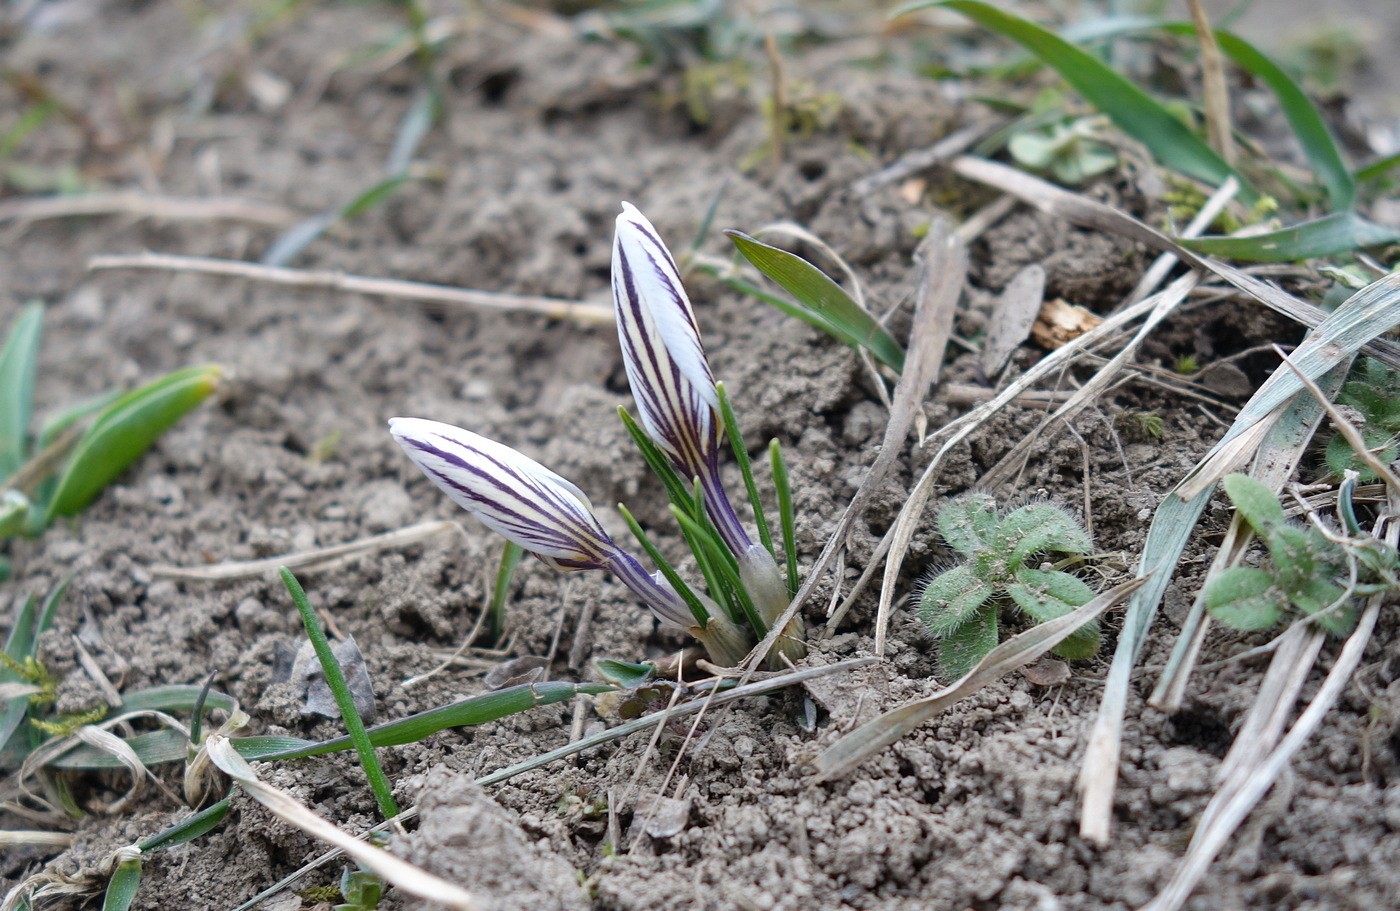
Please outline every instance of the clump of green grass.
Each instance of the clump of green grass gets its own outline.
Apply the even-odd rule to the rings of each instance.
[[[14,321],[0,351],[0,539],[17,534],[36,535],[58,518],[77,515],[168,429],[216,390],[222,370],[216,366],[198,366],[177,370],[129,392],[114,391],[58,411],[32,430],[34,387],[44,307],[36,302],[27,305]]]
[[[964,561],[929,578],[919,600],[920,617],[929,630],[940,637],[939,658],[948,675],[960,678],[992,651],[999,642],[999,612],[1003,606],[1015,606],[1038,623],[1064,616],[1093,599],[1095,592],[1082,580],[1053,564],[1042,563],[1040,558],[1056,555],[1078,558],[1091,550],[1090,535],[1065,509],[1050,503],[1037,503],[1002,512],[991,495],[974,492],[949,501],[939,509],[936,522],[942,536]],[[1081,660],[1097,653],[1101,637],[1096,620],[1079,628],[1053,650],[1062,657]]]

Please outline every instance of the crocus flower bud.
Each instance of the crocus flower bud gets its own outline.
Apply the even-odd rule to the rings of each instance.
[[[633,555],[621,549],[600,525],[586,496],[574,484],[511,448],[461,428],[425,419],[395,418],[389,421],[391,434],[418,467],[453,500],[492,529],[558,570],[604,569],[612,572],[666,624],[688,630],[697,624],[684,603],[663,579],[647,573]]]
[[[670,459],[685,479],[699,478],[709,514],[726,546],[739,557],[752,543],[724,491],[719,478],[720,421],[718,415],[719,400],[714,379],[701,342],[695,316],[674,260],[653,225],[634,207],[626,202],[616,222],[612,267],[612,289],[625,368],[645,432]]]

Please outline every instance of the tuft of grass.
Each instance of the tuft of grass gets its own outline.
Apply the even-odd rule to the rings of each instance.
[[[1400,242],[1400,232],[1367,219],[1356,209],[1358,183],[1373,176],[1370,169],[1353,173],[1317,107],[1285,69],[1244,40],[1224,29],[1212,32],[1218,50],[1272,91],[1313,173],[1317,187],[1293,188],[1270,161],[1257,160],[1232,167],[1165,103],[1158,100],[1079,45],[1043,27],[980,0],[941,0],[910,4],[895,14],[935,6],[955,10],[990,30],[1015,41],[1051,68],[1128,136],[1145,147],[1164,166],[1187,177],[1217,187],[1232,176],[1240,182],[1239,199],[1251,208],[1268,198],[1250,178],[1272,176],[1290,195],[1291,224],[1279,223],[1271,230],[1246,236],[1222,236],[1180,239],[1180,243],[1195,252],[1252,261],[1275,262],[1348,255],[1363,248]],[[1031,165],[1047,166],[1071,147],[1065,135],[1060,141],[1028,132],[1021,142],[1020,161],[1030,155]],[[1201,40],[1194,24],[1144,20],[1129,31],[1154,30],[1186,40]],[[1330,211],[1315,215],[1315,202],[1323,199]]]
[[[211,365],[191,367],[170,373],[125,394],[113,392],[62,410],[45,420],[36,431],[31,430],[36,365],[41,335],[43,306],[33,301],[20,312],[0,349],[0,538],[21,534],[36,535],[58,518],[76,516],[165,432],[218,388],[222,369]]]

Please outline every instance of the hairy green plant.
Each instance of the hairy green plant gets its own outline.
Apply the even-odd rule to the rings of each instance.
[[[1397,443],[1400,439],[1400,371],[1390,369],[1374,359],[1364,357],[1358,361],[1349,378],[1338,393],[1336,405],[1354,407],[1359,418],[1355,422],[1367,448],[1381,463],[1392,464],[1400,453]],[[1377,474],[1353,450],[1344,437],[1339,432],[1327,443],[1325,461],[1331,472],[1341,478],[1347,470],[1356,471],[1361,480],[1376,480]]]
[[[1162,416],[1154,411],[1125,410],[1115,417],[1115,425],[1125,433],[1137,439],[1148,439],[1156,441],[1163,439],[1165,432],[1165,422]]]
[[[1003,605],[1014,605],[1039,623],[1065,616],[1094,597],[1095,591],[1081,579],[1053,565],[1044,564],[1037,558],[1055,554],[1079,557],[1091,549],[1090,536],[1080,523],[1062,507],[1049,503],[1033,503],[1005,513],[999,510],[994,496],[974,492],[949,501],[939,509],[936,522],[943,539],[965,560],[928,580],[920,598],[920,617],[929,630],[940,637],[939,656],[945,672],[960,678],[997,646],[999,639],[999,611]],[[1072,660],[1096,655],[1102,638],[1096,620],[1079,628],[1053,651]]]
[[[1331,634],[1347,635],[1356,623],[1353,605],[1356,598],[1400,588],[1395,575],[1399,562],[1395,549],[1355,528],[1350,536],[1315,523],[1302,526],[1288,522],[1282,505],[1266,485],[1245,475],[1236,474],[1225,477],[1223,486],[1236,508],[1267,547],[1271,565],[1266,568],[1237,566],[1224,571],[1209,584],[1205,592],[1207,609],[1213,618],[1233,628],[1246,631],[1268,629],[1291,615],[1307,617]]]

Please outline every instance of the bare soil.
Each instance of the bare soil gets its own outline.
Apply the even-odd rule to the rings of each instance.
[[[184,420],[77,521],[9,546],[15,574],[0,590],[6,618],[28,594],[74,579],[42,656],[65,679],[59,708],[79,712],[102,698],[75,661],[75,634],[122,690],[214,678],[251,716],[249,732],[334,737],[340,722],[309,717],[273,669],[277,648],[300,643],[300,625],[279,581],[174,582],[151,568],[250,559],[346,542],[430,518],[466,519],[409,466],[384,429],[391,415],[425,416],[472,428],[540,459],[604,504],[624,500],[675,550],[662,499],[612,413],[629,400],[614,330],[519,314],[453,309],[194,275],[84,271],[89,255],[144,250],[256,260],[283,229],[241,221],[93,217],[0,224],[0,326],[30,297],[49,304],[37,395],[42,410],[193,362],[227,365],[219,397]],[[573,709],[567,702],[380,753],[402,803],[423,805],[422,822],[393,849],[481,893],[493,909],[1124,909],[1147,902],[1172,873],[1263,668],[1259,661],[1214,665],[1198,674],[1187,709],[1168,717],[1141,704],[1156,674],[1141,675],[1130,708],[1112,845],[1100,849],[1078,838],[1075,778],[1107,659],[1078,662],[1067,684],[1039,688],[1018,674],[984,690],[839,782],[812,785],[805,762],[864,717],[939,688],[934,643],[903,605],[883,666],[830,684],[815,730],[807,730],[801,693],[754,700],[712,717],[668,780],[680,740],[639,735],[483,791],[471,779],[568,742]],[[686,110],[675,70],[642,61],[634,43],[586,39],[542,9],[466,11],[466,28],[441,46],[447,117],[417,152],[433,173],[313,243],[294,265],[508,292],[606,301],[612,222],[622,199],[639,204],[677,250],[686,248],[723,185],[715,226],[748,229],[790,218],[822,236],[860,271],[871,299],[907,331],[913,250],[937,203],[965,215],[989,196],[938,174],[921,193],[897,186],[857,197],[852,181],[986,112],[898,65],[866,65],[916,53],[905,37],[873,34],[788,58],[793,91],[840,99],[834,117],[788,143],[776,168],[761,152],[769,134],[750,92],[716,90],[706,124]],[[334,65],[404,27],[400,10],[381,4],[308,5],[250,34],[252,7],[68,0],[4,48],[5,67],[36,74],[87,114],[89,128],[54,119],[18,148],[16,163],[175,196],[235,195],[320,212],[375,181],[421,78],[411,59]],[[469,519],[463,536],[366,556],[302,580],[335,634],[357,638],[385,720],[483,691],[482,670],[509,657],[552,654],[554,679],[595,679],[588,658],[657,659],[683,646],[611,579],[523,564],[509,609],[509,645],[409,688],[477,623],[495,571],[500,541]],[[1358,680],[1204,881],[1191,908],[1391,908],[1400,894],[1400,668],[1394,621],[1384,620]],[[854,353],[818,332],[700,276],[691,287],[716,374],[731,387],[750,443],[780,438],[797,488],[802,561],[812,561],[877,453],[885,412]],[[1087,514],[1100,550],[1134,560],[1157,502],[1222,432],[1230,410],[1138,382],[1115,390],[1065,432],[1048,433],[1003,497],[1049,496]],[[1050,294],[1105,312],[1135,283],[1151,257],[1131,244],[1018,210],[977,241],[959,333],[977,335],[993,296],[1025,262],[1047,266]],[[224,825],[193,844],[149,859],[136,908],[233,908],[324,849],[240,796]],[[42,866],[75,877],[190,812],[151,788],[135,812],[103,813],[129,783],[121,775],[75,777],[77,845],[60,855],[13,849],[0,862],[4,890]],[[1216,302],[1165,325],[1143,358],[1166,366],[1187,353],[1207,363],[1299,332],[1260,307]],[[357,763],[345,754],[262,767],[267,778],[354,831],[377,819]],[[941,495],[967,489],[1043,416],[1014,408],[969,442],[939,478]],[[1160,666],[1227,515],[1217,503],[1172,588],[1142,664]],[[845,581],[856,578],[929,456],[913,449],[852,535]],[[871,595],[812,649],[815,663],[870,654],[874,601]],[[931,526],[917,535],[899,591],[948,557]],[[1140,214],[1151,205],[1136,186],[1111,178],[1091,191]],[[1210,664],[1265,640],[1215,632],[1202,660]],[[1128,409],[1161,415],[1162,437],[1133,436],[1116,417]],[[945,380],[978,383],[975,356],[951,347]],[[925,410],[932,428],[965,411],[937,391]],[[808,629],[823,632],[830,582],[807,604]],[[1272,365],[1247,357],[1237,363],[1251,385]],[[317,903],[295,892],[266,903],[280,911]],[[647,824],[663,786],[668,826]],[[296,887],[336,883],[335,864]],[[579,716],[586,729],[612,723],[590,707]],[[712,233],[701,249],[727,257],[726,240]],[[382,907],[420,907],[391,890]],[[1044,353],[1029,345],[1016,355],[1023,366]]]

